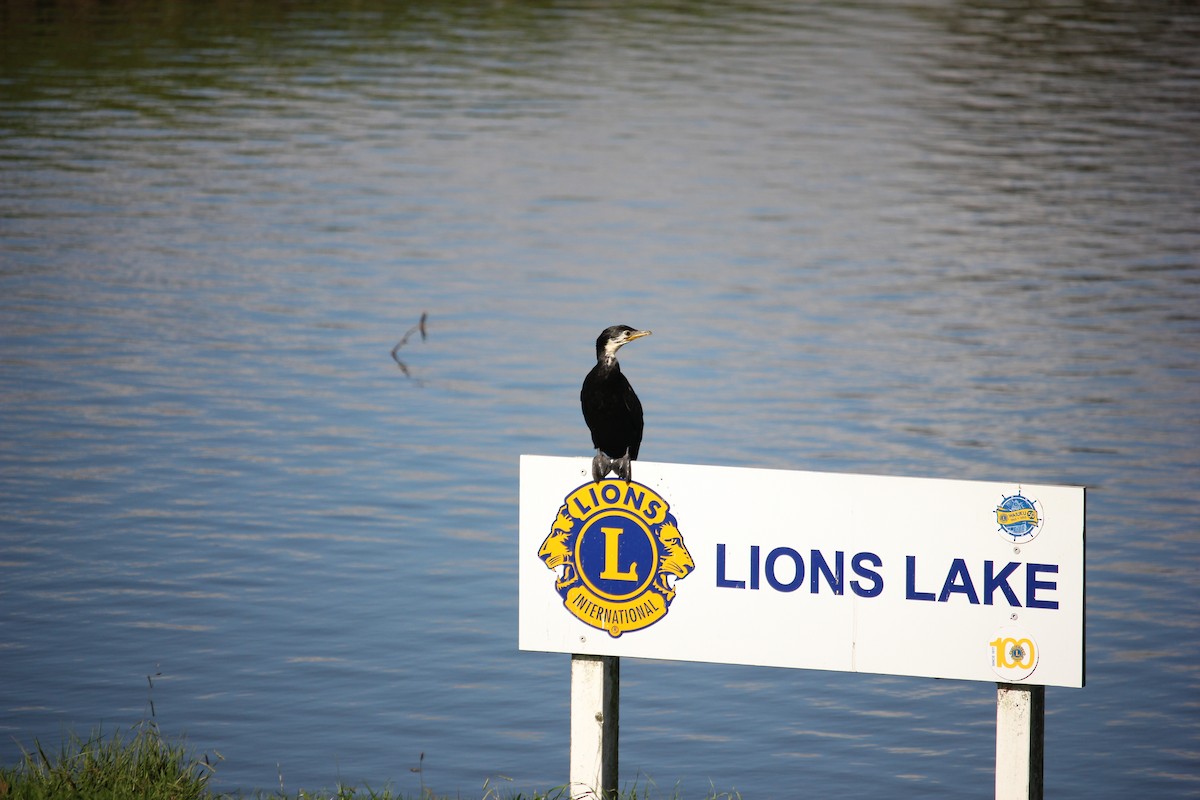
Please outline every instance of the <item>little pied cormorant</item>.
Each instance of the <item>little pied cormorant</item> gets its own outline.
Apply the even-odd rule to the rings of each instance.
[[[584,419],[589,428],[596,451],[592,465],[593,480],[598,482],[612,472],[628,483],[631,479],[631,461],[637,459],[643,432],[643,412],[641,403],[630,384],[621,371],[616,355],[618,349],[629,342],[651,334],[650,330],[638,330],[622,324],[605,329],[596,340],[596,363],[583,382],[580,397]]]

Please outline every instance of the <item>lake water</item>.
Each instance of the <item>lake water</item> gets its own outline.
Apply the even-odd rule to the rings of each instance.
[[[621,358],[647,409],[645,460],[1088,486],[1087,688],[1047,690],[1046,795],[1054,797],[1200,797],[1200,10],[1189,4],[650,2],[64,2],[5,2],[0,14],[0,757],[10,764],[35,737],[55,747],[64,731],[127,728],[152,713],[164,731],[222,759],[213,784],[224,791],[360,785],[478,797],[489,786],[547,789],[566,780],[569,657],[516,650],[518,454],[591,455],[577,400],[599,330],[617,322],[655,330]],[[621,783],[651,781],[657,796],[738,790],[745,798],[992,796],[994,684],[629,660],[622,664]],[[388,353],[425,312],[429,321],[397,351],[407,375]]]

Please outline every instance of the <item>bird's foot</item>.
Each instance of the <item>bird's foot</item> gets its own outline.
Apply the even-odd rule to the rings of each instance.
[[[612,462],[612,467],[618,477],[627,483],[631,482],[631,461],[628,451],[624,456]]]
[[[614,462],[601,452],[597,452],[592,461],[592,474],[594,482],[599,482],[605,478],[611,470]]]

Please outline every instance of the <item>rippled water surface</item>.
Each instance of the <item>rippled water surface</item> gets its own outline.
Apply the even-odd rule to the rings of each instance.
[[[590,455],[576,396],[600,328],[620,321],[656,332],[622,353],[648,413],[643,459],[1088,486],[1088,687],[1047,691],[1047,796],[1200,797],[1200,411],[1200,12],[1188,4],[914,2],[910,3],[68,2],[0,6],[0,757],[8,764],[36,737],[55,744],[64,730],[128,727],[153,712],[163,729],[223,758],[213,780],[223,790],[325,788],[340,782],[472,796],[485,784],[545,789],[566,780],[568,657],[516,651],[517,455]],[[995,686],[988,684],[628,660],[622,666],[621,781],[652,780],[663,793],[739,790],[745,798],[992,795]],[[429,322],[397,351],[407,373],[388,354],[425,312]]]

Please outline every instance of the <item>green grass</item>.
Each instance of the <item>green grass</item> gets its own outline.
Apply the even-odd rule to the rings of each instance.
[[[24,750],[21,762],[13,768],[0,767],[0,797],[4,800],[54,800],[70,798],[84,800],[198,800],[209,797],[206,784],[213,770],[207,758],[195,759],[184,747],[167,744],[153,723],[142,723],[129,736],[118,732],[106,738],[98,731],[86,740],[72,734],[52,756],[36,740],[32,750]]]
[[[0,767],[0,800],[245,800],[245,796],[213,793],[207,785],[216,770],[207,755],[195,756],[184,745],[167,743],[153,720],[142,723],[126,735],[118,732],[106,737],[100,731],[85,739],[71,734],[56,752],[48,753],[37,740],[15,767]],[[340,786],[335,791],[259,794],[249,796],[254,800],[471,800],[471,796],[442,797],[423,785],[418,795],[395,794],[389,787],[381,790]],[[570,800],[571,794],[565,786],[542,792],[525,793],[513,791],[502,778],[497,784],[488,779],[480,790],[480,800]],[[683,800],[677,788],[672,794],[655,794],[653,781],[645,779],[620,792],[617,800]],[[718,794],[713,790],[703,800],[741,800],[738,794]]]

